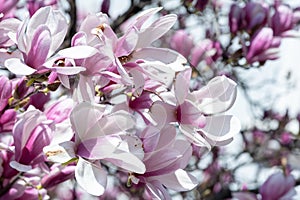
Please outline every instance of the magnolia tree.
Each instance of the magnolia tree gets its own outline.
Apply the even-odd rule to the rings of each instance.
[[[198,199],[225,199],[258,200],[291,199],[297,194],[295,189],[299,182],[299,134],[289,129],[290,122],[299,123],[300,119],[285,113],[277,113],[271,105],[265,106],[264,101],[255,101],[250,94],[251,86],[242,76],[262,66],[268,61],[279,59],[279,46],[285,37],[300,37],[297,27],[300,17],[298,9],[278,0],[273,2],[247,1],[224,2],[216,0],[154,1],[143,0],[127,2],[131,5],[127,8],[112,4],[121,2],[105,0],[92,4],[100,7],[96,13],[84,11],[75,1],[51,0],[22,1],[8,0],[0,2],[0,64],[1,68],[0,87],[0,199]],[[252,124],[242,127],[239,119],[228,112],[235,102],[239,87],[252,109],[257,111],[252,113],[255,118]],[[254,166],[249,170],[256,173],[252,181],[242,181],[237,174],[250,175],[243,167],[250,164]],[[227,151],[225,146],[240,137],[239,147],[233,153]],[[112,16],[121,9],[125,10],[116,17]],[[261,179],[267,169],[268,175]]]

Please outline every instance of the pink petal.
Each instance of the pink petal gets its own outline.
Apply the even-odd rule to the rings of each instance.
[[[74,75],[79,73],[86,70],[85,69],[84,67],[70,67],[64,66],[66,67],[51,67],[50,69],[60,74],[67,75]]]
[[[43,150],[44,153],[49,161],[61,163],[65,163],[72,159],[72,158],[76,158],[74,148],[75,150],[75,146],[74,142],[70,141],[66,141],[58,144],[52,144],[44,147]]]
[[[30,48],[24,59],[26,64],[36,69],[39,69],[45,62],[48,56],[52,40],[51,39],[50,31],[47,26],[43,25],[40,25],[34,32],[33,39],[32,37]]]
[[[173,14],[169,14],[161,17],[148,27],[144,29],[140,30],[139,37],[136,47],[136,49],[145,47],[150,46],[151,43],[158,39],[162,36],[168,31],[170,30],[170,29],[175,23],[177,19],[177,15]]]
[[[95,138],[85,140],[80,143],[77,148],[77,154],[82,157],[84,158],[96,160],[106,158],[112,155],[113,153],[117,148],[117,147],[122,141],[120,138],[116,137],[104,136]]]
[[[50,6],[45,6],[47,7],[43,7],[35,12],[35,13],[31,18],[28,24],[27,29],[27,33],[29,36],[29,41],[31,38],[31,33],[32,33],[42,24],[46,25],[50,30],[51,34],[52,41],[51,46],[49,51],[49,55],[51,55],[57,50],[64,40],[66,34],[68,30],[68,25],[67,21],[65,17],[59,10],[55,10]]]
[[[132,53],[136,46],[138,39],[138,34],[136,29],[135,28],[131,28],[120,38],[118,40],[115,52],[115,55],[116,57],[127,56],[131,53]]]
[[[91,138],[99,136],[122,134],[126,133],[126,131],[127,131],[134,128],[135,126],[135,120],[132,115],[125,111],[120,110],[108,115],[105,116],[100,119],[98,119],[96,123],[92,125],[91,123],[89,127],[88,127],[86,131],[86,136],[83,138]]]
[[[162,7],[158,7],[156,8],[151,8],[146,10],[142,12],[136,17],[135,22],[130,26],[134,26],[138,28],[139,29],[143,26],[146,20],[147,20],[153,15],[158,12],[162,9]]]
[[[161,128],[166,125],[167,125],[171,122],[175,122],[177,121],[176,116],[176,107],[160,101],[155,101],[150,109],[150,113],[149,113],[153,119],[157,124],[156,126],[159,128]]]

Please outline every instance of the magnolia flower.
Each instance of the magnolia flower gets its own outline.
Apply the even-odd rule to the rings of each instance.
[[[292,29],[294,25],[294,14],[292,9],[286,5],[280,5],[276,7],[275,12],[271,19],[271,28],[273,29],[274,35],[275,36],[295,36],[297,33],[294,31]]]
[[[68,27],[66,19],[60,11],[54,10],[50,7],[43,7],[36,12],[30,19],[28,18],[21,24],[17,33],[14,33],[15,38],[12,38],[18,46],[18,50],[22,53],[21,58],[11,58],[6,60],[4,64],[12,73],[19,75],[30,75],[34,73],[43,73],[50,70],[55,73],[57,73],[62,83],[68,87],[69,85],[66,80],[66,76],[76,74],[84,70],[84,68],[75,66],[60,66],[55,63],[57,60],[66,58],[77,59],[90,56],[94,54],[94,48],[90,47],[73,48],[69,48],[59,51],[58,54],[50,59],[50,58],[58,49],[64,40]],[[66,57],[62,57],[62,55],[66,55]],[[72,52],[70,56],[70,51]]]
[[[246,6],[244,8],[245,15],[244,18],[244,26],[247,31],[251,33],[259,28],[264,26],[267,23],[269,10],[267,6],[265,4],[261,3],[251,2],[247,2]]]
[[[246,58],[248,63],[259,62],[263,62],[267,60],[273,60],[278,58],[278,48],[280,44],[280,38],[274,37],[273,32],[271,28],[267,28],[265,27],[255,33],[251,39],[250,45],[248,51],[246,55]]]
[[[230,9],[229,16],[229,23],[230,31],[232,34],[236,34],[237,32],[243,28],[243,20],[244,14],[243,9],[236,4],[232,4]]]
[[[10,162],[10,166],[14,168],[19,171],[24,172],[28,171],[32,169],[34,165],[38,164],[44,161],[43,151],[43,147],[49,145],[52,138],[52,132],[54,128],[52,124],[52,120],[48,120],[44,114],[40,111],[30,107],[27,111],[23,113],[18,115],[17,120],[14,126],[13,130],[13,134],[15,150],[15,161]]]
[[[6,16],[10,14],[8,13],[17,5],[18,1],[19,0],[1,0],[0,3],[0,22],[2,18],[6,18],[10,16]]]
[[[171,199],[167,191],[164,187],[177,191],[185,191],[193,189],[198,183],[196,178],[189,173],[183,170],[187,166],[192,154],[192,148],[189,142],[182,140],[175,140],[176,132],[175,127],[169,126],[164,127],[164,129],[160,130],[152,126],[148,126],[139,136],[142,138],[145,155],[143,161],[146,167],[146,171],[143,175],[131,174],[128,178],[128,184],[137,187],[144,186],[147,192],[152,198],[159,199]]]
[[[139,139],[133,135],[127,135],[128,131],[134,127],[135,123],[130,114],[123,111],[119,111],[112,114],[105,115],[104,113],[105,107],[102,107],[85,102],[84,102],[79,104],[73,109],[70,117],[73,129],[75,132],[75,142],[68,140],[57,141],[44,148],[44,152],[49,160],[54,162],[65,163],[77,157],[77,162],[75,170],[75,177],[79,185],[86,190],[90,194],[98,196],[104,193],[107,182],[107,173],[105,169],[101,167],[101,162],[109,162],[127,171],[137,173],[145,173],[145,167],[141,160],[143,156],[143,152],[140,146],[135,144],[139,142]]]
[[[220,42],[216,41],[211,41],[213,40],[206,39],[195,46],[192,50],[191,57],[191,61],[190,61],[192,66],[197,67],[199,63],[203,60],[205,60],[206,64],[210,65],[215,61],[221,56],[223,51],[222,50]]]
[[[295,188],[294,190],[295,182],[295,181],[292,175],[283,175],[285,174],[279,172],[270,176],[262,186],[260,187],[259,192],[261,195],[263,200],[271,200],[276,199],[280,200],[287,199],[292,199],[292,198],[296,193]]]
[[[178,122],[180,126],[179,127],[182,133],[193,143],[198,146],[205,146],[210,149],[210,145],[223,145],[232,141],[233,135],[239,132],[240,128],[240,124],[238,119],[230,115],[212,115],[226,111],[232,106],[236,96],[236,84],[231,80],[223,76],[216,77],[209,82],[206,86],[197,91],[189,92],[189,83],[191,74],[191,70],[187,70],[177,75],[175,85],[175,95],[176,99],[175,101],[169,98],[169,102],[174,102],[170,104],[158,101],[153,104],[150,110],[150,114],[159,127],[161,127],[171,122]]]
[[[98,49],[98,53],[92,57],[88,58],[83,61],[79,61],[81,66],[85,67],[86,71],[81,74],[88,76],[99,74],[115,82],[127,85],[144,85],[143,74],[153,79],[169,86],[172,82],[175,76],[175,72],[185,69],[183,65],[186,61],[180,54],[168,49],[149,47],[152,43],[166,33],[176,21],[176,16],[171,14],[161,17],[149,26],[144,26],[145,22],[153,15],[162,8],[154,8],[141,13],[125,32],[119,39],[108,24],[106,15],[100,14],[86,17],[80,28],[80,32],[73,37],[73,43],[77,45],[84,45],[88,44]]]

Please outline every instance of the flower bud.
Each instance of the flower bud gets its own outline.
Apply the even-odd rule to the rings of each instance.
[[[285,32],[292,29],[294,24],[293,23],[293,11],[288,6],[284,5],[281,5],[277,7],[274,14],[271,19],[271,28],[273,29],[274,35],[275,36],[279,36],[283,34]]]
[[[243,19],[244,13],[242,8],[235,4],[232,4],[230,9],[229,18],[229,23],[230,31],[232,34],[236,34],[237,32],[243,28]]]
[[[269,9],[268,11],[268,8],[266,6],[259,3],[252,2],[248,2],[244,8],[245,15],[244,24],[244,25],[246,29],[249,33],[252,33],[259,28],[264,26],[267,22]]]

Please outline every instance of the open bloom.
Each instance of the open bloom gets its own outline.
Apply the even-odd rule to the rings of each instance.
[[[110,81],[128,86],[134,85],[137,88],[143,88],[144,84],[144,77],[149,77],[152,79],[168,86],[171,84],[175,76],[175,73],[184,69],[183,64],[186,63],[186,59],[176,52],[169,49],[151,47],[150,45],[168,31],[176,21],[176,16],[171,14],[161,17],[148,26],[145,25],[149,18],[162,8],[154,8],[142,12],[127,29],[122,37],[118,38],[111,28],[108,24],[107,16],[103,14],[92,15],[87,17],[83,22],[80,28],[80,32],[75,35],[73,39],[73,44],[77,46],[89,44],[99,50],[94,56],[81,60],[75,62],[87,69],[81,75],[88,76],[96,75],[101,77],[103,86],[108,86]],[[106,83],[102,80],[106,78]],[[136,92],[140,94],[142,92]]]
[[[44,151],[48,159],[48,160],[61,163],[67,162],[77,157],[77,162],[75,170],[75,176],[78,184],[90,194],[99,196],[104,193],[107,181],[107,171],[101,166],[101,162],[109,162],[127,171],[140,174],[145,172],[145,167],[142,161],[143,153],[141,146],[136,146],[135,143],[138,142],[138,138],[133,135],[128,134],[130,129],[132,129],[135,123],[130,114],[123,111],[114,112],[113,114],[104,115],[105,107],[100,107],[86,102],[84,102],[77,105],[73,110],[71,114],[71,121],[73,129],[75,132],[75,142],[68,140],[58,140],[43,149]]]
[[[227,110],[232,106],[236,96],[236,84],[231,80],[223,76],[216,77],[209,82],[206,86],[197,91],[189,92],[189,84],[191,72],[190,70],[186,70],[186,71],[179,73],[176,78],[175,87],[175,99],[169,96],[167,103],[159,101],[154,102],[150,110],[152,118],[158,123],[158,127],[162,127],[171,122],[178,122],[180,126],[179,127],[182,133],[193,143],[198,146],[205,146],[210,149],[211,145],[223,145],[232,141],[233,135],[239,132],[240,128],[239,120],[233,116],[229,115],[212,115],[214,114],[218,114]]]
[[[30,107],[27,111],[19,115],[18,114],[18,119],[16,123],[13,130],[13,134],[15,149],[15,156],[14,160],[9,164],[18,171],[25,172],[31,170],[35,165],[40,163],[44,161],[43,151],[43,147],[49,144],[52,138],[52,132],[54,128],[51,120],[47,120],[46,116],[40,111]]]
[[[160,199],[172,199],[165,188],[165,187],[176,191],[185,191],[193,189],[198,183],[196,178],[188,172],[183,169],[187,166],[192,154],[192,147],[188,141],[175,139],[176,137],[176,131],[175,127],[169,125],[160,130],[153,126],[146,127],[139,136],[143,142],[143,146],[145,153],[143,161],[146,167],[146,172],[143,174],[131,174],[128,178],[129,185],[137,188],[141,187],[145,187],[147,193],[151,198]]]

